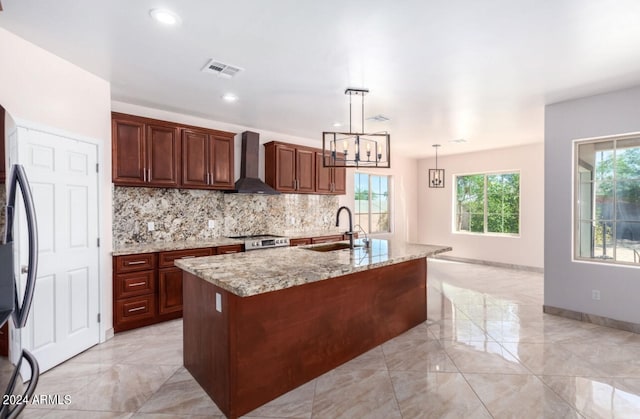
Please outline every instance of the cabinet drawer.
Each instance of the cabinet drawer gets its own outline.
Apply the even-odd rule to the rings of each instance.
[[[144,254],[137,254],[114,257],[114,272],[118,274],[123,273],[136,271],[149,270],[155,269],[156,265],[156,253],[146,253]]]
[[[234,253],[243,252],[243,245],[229,245],[225,246],[220,246],[216,248],[215,247],[217,256],[218,255]]]
[[[207,256],[211,255],[210,248],[202,248],[198,249],[191,249],[174,251],[162,252],[159,253],[159,268],[169,268],[174,267],[174,260],[179,259],[198,257]]]
[[[153,294],[129,298],[116,301],[115,323],[118,325],[122,325],[131,322],[135,322],[143,320],[149,320],[154,318],[156,310],[155,305],[156,296]]]
[[[295,239],[290,239],[290,246],[294,246],[307,245],[312,244],[312,242],[311,238],[299,238]]]
[[[315,237],[311,239],[312,244],[323,243],[328,243],[332,242],[341,241],[343,240],[343,235],[331,235],[333,236],[329,236]]]
[[[154,271],[142,271],[140,272],[135,272],[115,275],[114,288],[116,299],[126,298],[146,294],[152,294],[155,290],[155,284]]]

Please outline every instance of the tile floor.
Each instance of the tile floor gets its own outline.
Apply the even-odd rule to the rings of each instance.
[[[579,417],[608,418],[640,418],[640,335],[570,320],[542,313],[543,291],[543,274],[429,259],[428,321],[423,324],[248,414],[247,418],[563,418]],[[70,395],[72,404],[64,406],[28,406],[23,418],[222,418],[222,414],[182,366],[181,341],[181,324],[179,320],[116,335],[111,341],[95,347],[42,375],[36,393]]]

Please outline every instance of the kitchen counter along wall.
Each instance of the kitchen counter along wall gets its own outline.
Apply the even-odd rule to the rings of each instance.
[[[339,203],[338,196],[289,194],[273,195],[243,194],[230,194],[219,191],[181,189],[122,187],[116,186],[113,190],[113,244],[114,248],[126,245],[167,241],[195,241],[216,239],[221,237],[251,234],[281,234],[295,232],[326,230],[334,228],[335,216]],[[148,231],[147,222],[154,222],[155,231]],[[214,224],[213,228],[208,227],[208,220],[213,220]]]

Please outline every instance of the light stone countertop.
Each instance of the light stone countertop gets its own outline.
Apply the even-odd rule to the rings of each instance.
[[[125,245],[114,248],[112,255],[117,256],[146,253],[191,249],[213,247],[231,245],[244,244],[243,240],[224,238],[225,237],[203,241],[176,241],[158,242],[138,244]]]
[[[389,240],[373,239],[370,248],[359,247],[353,250],[347,249],[325,252],[312,251],[307,248],[321,245],[278,248],[215,256],[175,260],[176,266],[236,295],[244,297],[280,290],[296,286],[415,259],[423,258],[452,250],[450,246],[411,244],[397,240]],[[362,240],[356,240],[356,244],[361,244]]]

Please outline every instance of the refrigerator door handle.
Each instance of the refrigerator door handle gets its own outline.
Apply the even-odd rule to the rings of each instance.
[[[15,208],[16,190],[19,185],[24,203],[28,234],[28,264],[26,284],[22,304],[18,304],[18,296],[16,291],[16,308],[13,314],[16,328],[23,328],[26,324],[28,315],[33,298],[37,273],[38,257],[38,237],[34,203],[27,177],[23,165],[12,165],[9,181],[9,190],[7,202],[7,208]],[[7,219],[5,234],[5,243],[12,241],[13,214],[13,210],[8,210],[7,215],[11,215],[11,219]]]
[[[34,356],[27,350],[23,350],[21,358],[16,366],[10,382],[5,392],[6,396],[12,394],[17,380],[22,379],[19,375],[21,368],[22,360],[25,359],[30,366],[31,371],[31,375],[28,386],[23,395],[21,400],[31,400],[38,382],[40,374],[38,363]],[[12,419],[17,418],[25,407],[27,403],[19,403],[9,410],[9,406],[3,406],[3,411],[6,407],[8,409],[2,412],[3,418]]]

